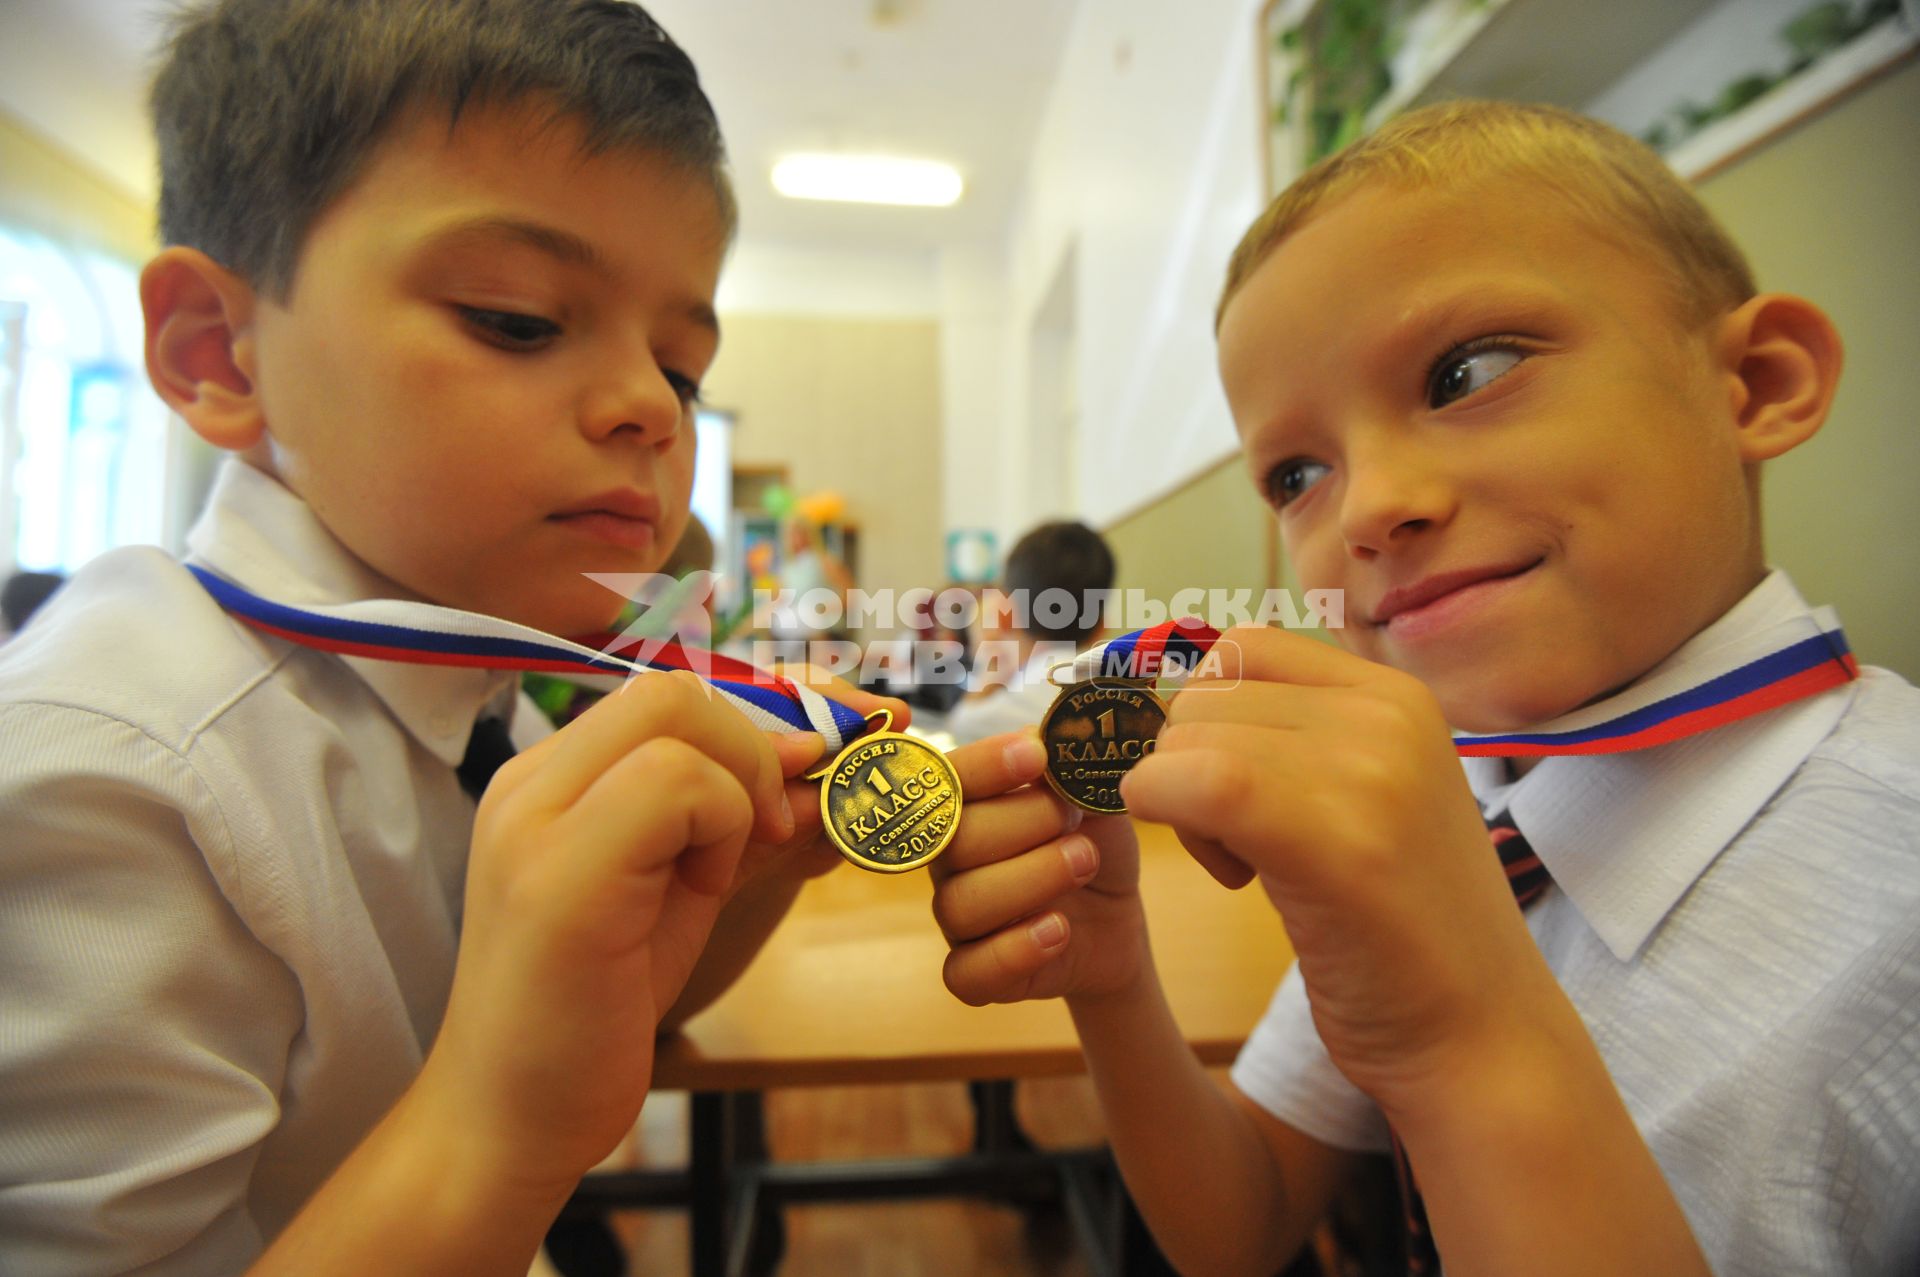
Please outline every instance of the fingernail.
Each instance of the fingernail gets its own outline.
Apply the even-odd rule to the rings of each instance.
[[[1017,738],[1005,748],[1004,759],[1011,772],[1020,775],[1036,773],[1044,767],[1045,755],[1038,738],[1024,735]]]
[[[789,834],[795,829],[795,818],[790,799],[783,788],[780,795],[780,814],[784,828]]]
[[[1083,882],[1092,877],[1096,871],[1098,862],[1097,852],[1091,841],[1083,836],[1076,835],[1062,841],[1061,850],[1071,873],[1076,882]]]
[[[1065,831],[1071,831],[1078,828],[1085,818],[1085,811],[1076,804],[1066,803],[1063,821],[1063,827]]]
[[[1030,937],[1041,949],[1055,949],[1065,942],[1065,927],[1058,915],[1050,913],[1029,928]]]

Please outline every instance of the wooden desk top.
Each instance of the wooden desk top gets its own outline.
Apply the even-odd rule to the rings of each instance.
[[[971,1008],[954,999],[940,980],[946,946],[930,914],[931,879],[925,872],[882,876],[844,867],[811,882],[750,969],[723,997],[659,1046],[653,1085],[662,1089],[727,1090],[813,1085],[1047,1076],[1081,1072],[1084,1065],[1069,1016],[1059,1000]],[[1184,852],[1168,827],[1141,824],[1142,879],[1154,955],[1175,1014],[1203,1063],[1227,1064],[1258,1018],[1292,955],[1276,914],[1257,885],[1232,893],[1220,887]]]

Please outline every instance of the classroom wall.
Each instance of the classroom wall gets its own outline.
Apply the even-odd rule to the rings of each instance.
[[[1143,591],[1147,597],[1167,604],[1181,589],[1251,590],[1250,610],[1256,607],[1269,578],[1272,523],[1237,454],[1201,473],[1178,489],[1105,527],[1104,533],[1117,558],[1117,589]]]
[[[1079,7],[1005,248],[1003,329],[953,352],[946,377],[979,388],[985,420],[968,423],[972,466],[990,477],[999,501],[990,512],[1007,535],[1049,516],[1071,512],[1101,526],[1179,487],[1232,452],[1235,439],[1213,369],[1211,311],[1229,251],[1262,202],[1259,123],[1254,84],[1257,0],[1184,0],[1176,15],[1161,0],[1105,0]],[[1063,345],[1073,352],[1075,438],[1057,440],[1058,418],[1035,419],[1035,355]]]
[[[0,111],[0,205],[0,221],[26,228],[77,247],[102,249],[131,262],[142,262],[155,248],[152,209],[101,178],[12,116]]]
[[[716,308],[722,316],[749,313],[791,315],[931,318],[940,312],[935,253],[922,251],[844,250],[739,242],[729,252],[716,295]]]
[[[942,446],[939,325],[930,319],[732,313],[723,316],[722,350],[703,384],[703,399],[714,408],[735,414],[734,461],[739,466],[785,464],[796,497],[825,489],[840,492],[848,502],[847,518],[859,526],[858,585],[867,590],[940,586],[944,581],[942,487],[939,469]]]
[[[1835,605],[1861,658],[1920,682],[1920,555],[1916,555],[1915,491],[1920,490],[1920,437],[1913,405],[1920,402],[1920,361],[1914,357],[1920,310],[1920,149],[1913,145],[1914,122],[1920,119],[1920,61],[1911,61],[1700,185],[1701,196],[1750,256],[1761,288],[1801,293],[1820,303],[1835,320],[1846,345],[1846,368],[1830,421],[1815,439],[1766,468],[1762,499],[1770,557],[1792,573],[1808,601]]]

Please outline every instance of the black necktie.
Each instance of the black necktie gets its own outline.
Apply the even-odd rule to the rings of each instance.
[[[1540,898],[1551,885],[1551,876],[1506,811],[1488,821],[1488,833],[1499,856],[1517,904],[1524,910]],[[1422,1277],[1439,1271],[1439,1257],[1428,1227],[1426,1211],[1403,1147],[1396,1136],[1392,1142],[1393,1161],[1403,1200],[1407,1258],[1406,1270],[1410,1277]]]
[[[479,719],[470,737],[465,756],[456,771],[462,788],[477,801],[498,768],[516,753],[505,719],[490,716]]]

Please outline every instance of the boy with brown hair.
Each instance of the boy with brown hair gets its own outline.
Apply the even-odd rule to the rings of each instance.
[[[1000,615],[983,617],[981,653],[992,653],[997,658],[975,666],[988,677],[950,711],[945,727],[962,744],[1037,723],[1047,710],[1054,689],[1046,680],[1049,667],[1070,658],[1097,635],[1101,626],[1101,600],[1112,588],[1117,566],[1110,546],[1099,532],[1080,521],[1058,520],[1044,523],[1024,533],[1007,555],[998,591],[1004,607]]]
[[[712,297],[734,218],[717,123],[688,58],[639,6],[602,0],[219,0],[180,17],[153,93],[162,161],[162,250],[142,274],[149,376],[200,437],[232,452],[181,564],[153,549],[120,550],[89,565],[0,660],[0,1126],[0,1252],[22,1273],[522,1273],[573,1184],[629,1131],[648,1088],[655,1032],[737,974],[808,874],[830,865],[789,786],[822,742],[859,716],[803,690],[755,722],[684,674],[648,674],[545,739],[515,692],[526,660],[597,661],[596,651],[549,638],[605,629],[626,601],[592,577],[656,569],[688,519],[697,390],[719,342]]]
[[[1038,742],[1004,737],[957,753],[969,818],[939,869],[935,915],[952,943],[946,982],[969,1003],[1065,995],[1083,1041],[1124,1174],[1159,1242],[1183,1272],[1271,1273],[1296,1250],[1361,1152],[1398,1147],[1409,1178],[1410,1270],[1488,1273],[1912,1273],[1920,1259],[1920,753],[1920,695],[1894,674],[1855,668],[1835,625],[1765,566],[1759,519],[1759,467],[1810,437],[1825,420],[1842,360],[1832,325],[1809,301],[1756,291],[1738,252],[1655,155],[1607,127],[1549,108],[1462,102],[1415,112],[1303,175],[1254,226],[1235,255],[1218,318],[1221,372],[1254,483],[1269,500],[1303,586],[1347,591],[1343,652],[1279,631],[1237,628],[1244,681],[1182,691],[1158,745],[1122,785],[1133,816],[1172,823],[1191,852],[1232,887],[1258,878],[1281,914],[1299,959],[1221,1090],[1187,1052],[1152,969],[1138,895],[1136,844],[1125,820],[1074,821],[1040,788]]]

